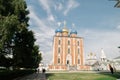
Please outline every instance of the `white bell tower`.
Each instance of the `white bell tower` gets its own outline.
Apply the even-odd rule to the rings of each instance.
[[[102,47],[101,52],[101,57],[100,57],[102,62],[106,62],[107,60],[106,56]]]

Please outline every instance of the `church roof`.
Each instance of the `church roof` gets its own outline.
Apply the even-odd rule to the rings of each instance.
[[[120,56],[117,57],[113,59],[120,59]]]

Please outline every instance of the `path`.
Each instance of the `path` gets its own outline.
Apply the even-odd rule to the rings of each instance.
[[[13,80],[46,80],[46,77],[44,73],[33,73],[33,74],[23,77],[15,79]]]

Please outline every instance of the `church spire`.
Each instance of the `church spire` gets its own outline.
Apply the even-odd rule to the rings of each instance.
[[[61,22],[56,23],[58,24],[58,28],[55,30],[56,36],[61,36],[62,31],[60,27],[61,23]]]
[[[75,29],[75,25],[76,24],[72,23],[72,29],[70,33],[71,37],[76,37],[77,35],[77,31]]]
[[[101,50],[101,61],[106,61],[106,56],[104,52],[103,47]]]
[[[66,21],[62,22],[64,23],[64,26],[62,30],[63,36],[64,34],[65,32],[65,36],[68,36],[68,32],[69,32],[66,26]]]
[[[66,21],[64,20],[63,24],[64,22],[64,28],[66,28]]]

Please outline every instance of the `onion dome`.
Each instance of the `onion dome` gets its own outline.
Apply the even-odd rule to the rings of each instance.
[[[77,34],[77,31],[75,30],[73,30],[69,33],[72,34]]]
[[[72,29],[70,33],[71,34],[76,34],[77,36],[77,31],[75,29],[75,24],[72,24]]]
[[[69,32],[67,28],[64,27],[62,30],[62,32],[67,32],[68,33]]]
[[[62,30],[62,32],[67,32],[68,33],[69,32],[67,28],[66,27],[66,21],[64,21],[64,26]]]
[[[55,33],[59,33],[57,32],[61,33],[63,31],[59,28],[55,30]]]

